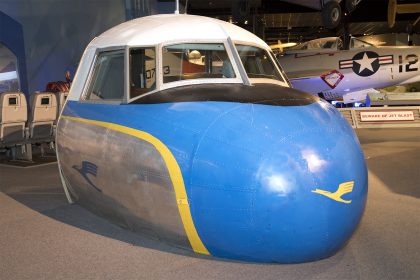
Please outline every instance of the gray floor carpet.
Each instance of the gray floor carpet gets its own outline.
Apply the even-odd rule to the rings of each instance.
[[[0,279],[208,279],[420,279],[420,129],[388,130],[365,130],[358,132],[367,160],[369,171],[369,193],[366,211],[360,226],[346,247],[333,257],[316,262],[296,265],[279,265],[244,263],[201,257],[182,249],[140,236],[113,225],[78,206],[67,204],[62,190],[55,163],[29,168],[0,166]]]

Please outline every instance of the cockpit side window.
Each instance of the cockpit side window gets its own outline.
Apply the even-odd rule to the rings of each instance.
[[[119,50],[117,51],[105,51],[98,54],[96,59],[90,84],[85,97],[86,100],[114,100],[118,101],[123,100],[124,96],[124,50]]]
[[[163,47],[162,56],[162,62],[163,82],[166,83],[177,81],[192,79],[227,78],[235,78],[236,76],[223,43],[185,43],[183,44],[170,45]]]
[[[130,99],[151,91],[156,89],[156,55],[155,48],[149,47],[151,48],[136,48],[130,50]]]
[[[237,49],[242,62],[246,72],[249,78],[261,78],[277,80],[281,82],[285,82],[275,65],[275,63],[267,51],[257,47],[245,45],[235,45]]]

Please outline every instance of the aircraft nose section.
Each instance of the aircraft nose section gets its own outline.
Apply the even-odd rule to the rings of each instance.
[[[242,104],[215,120],[200,140],[191,164],[191,175],[187,179],[191,192],[189,196],[192,214],[199,234],[210,253],[215,256],[253,261],[291,263],[312,261],[330,256],[342,247],[350,237],[358,225],[364,210],[367,194],[367,172],[363,154],[359,143],[352,129],[338,111],[327,103],[321,101],[307,106],[291,106],[287,107],[249,104]]]

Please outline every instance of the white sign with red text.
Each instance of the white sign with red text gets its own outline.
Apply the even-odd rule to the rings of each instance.
[[[373,111],[369,112],[360,112],[361,121],[365,122],[368,121],[414,121],[414,113],[411,111]]]

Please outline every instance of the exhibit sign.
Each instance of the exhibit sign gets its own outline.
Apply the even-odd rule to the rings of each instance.
[[[383,121],[414,121],[414,115],[413,111],[371,111],[367,112],[360,112],[360,117],[362,122]]]

